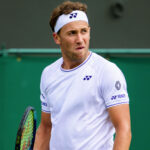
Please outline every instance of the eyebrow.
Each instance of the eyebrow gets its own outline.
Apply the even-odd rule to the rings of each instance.
[[[66,32],[78,31],[78,29],[71,29]],[[87,29],[90,27],[88,26],[89,27],[84,27],[80,28],[80,30]]]

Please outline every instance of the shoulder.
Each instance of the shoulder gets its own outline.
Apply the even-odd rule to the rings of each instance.
[[[42,72],[42,77],[44,76],[48,76],[46,75],[49,74],[55,73],[56,70],[59,69],[62,63],[62,58],[60,58],[51,64],[45,67]]]
[[[126,80],[124,75],[120,68],[114,63],[113,63],[109,61],[108,61],[103,68],[102,76],[101,80],[101,84],[104,90],[105,89],[107,91],[111,91],[115,88],[120,88],[117,86],[122,85],[123,89],[125,89],[126,91],[127,86],[126,88],[127,84],[126,86]]]
[[[104,64],[108,62],[108,60],[100,55],[96,54],[97,53],[92,52],[92,58],[95,62],[96,63],[100,64],[98,63],[100,63]]]
[[[114,63],[99,55],[95,53],[93,53],[93,59],[94,67],[99,78],[101,82],[101,84],[102,86],[110,84],[109,85],[112,83],[114,85],[117,80],[118,82],[118,80],[123,82],[126,83],[124,75],[122,71],[117,65],[117,64]]]
[[[120,68],[114,63],[107,59],[93,52],[92,51],[93,58],[92,56],[93,61],[95,64],[95,66],[99,66],[104,69],[102,70],[105,72],[106,72],[110,73],[115,71],[116,73],[116,71],[119,72],[117,71],[121,72]]]
[[[45,67],[42,72],[41,77],[40,86],[42,90],[46,89],[47,86],[49,81],[51,80],[51,78],[55,76],[57,70],[59,69],[62,62],[62,58],[59,59],[53,63]]]
[[[117,71],[118,72],[119,71],[120,73],[120,70],[118,66],[114,63],[103,57],[95,53],[92,53],[92,57],[93,61],[92,59],[93,64],[97,70],[98,71],[99,71],[102,76],[102,73],[112,73],[113,71],[113,73]]]
[[[108,61],[105,65],[104,69],[103,70],[103,71],[105,75],[105,77],[110,78],[110,79],[115,78],[116,79],[117,78],[124,77],[124,75],[122,71],[117,65],[118,64],[116,64],[112,62]]]

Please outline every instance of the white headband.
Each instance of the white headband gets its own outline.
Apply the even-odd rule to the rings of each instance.
[[[76,11],[73,11],[69,14],[65,15],[67,14],[64,14],[60,16],[59,17],[54,28],[54,32],[56,33],[65,25],[71,22],[76,21],[84,21],[88,23],[88,19],[86,13],[82,11],[78,10],[74,10]]]

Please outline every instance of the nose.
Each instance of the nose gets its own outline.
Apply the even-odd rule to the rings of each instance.
[[[76,42],[77,44],[81,44],[83,42],[83,38],[81,34],[77,34],[76,38]]]

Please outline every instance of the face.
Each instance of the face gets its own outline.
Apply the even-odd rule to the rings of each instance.
[[[56,44],[59,44],[62,52],[62,55],[64,59],[64,61],[84,61],[87,57],[89,53],[89,48],[90,32],[90,28],[87,22],[83,21],[76,21],[69,23],[62,27],[59,34],[54,33],[54,37]]]

